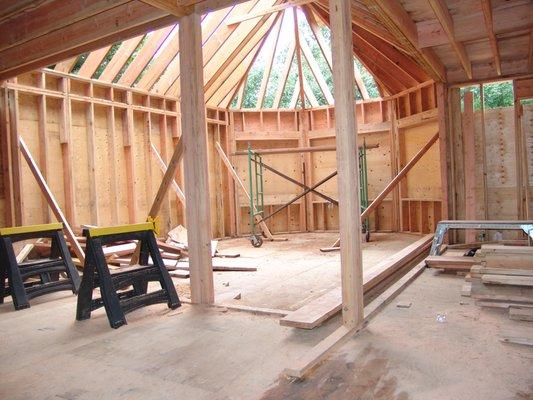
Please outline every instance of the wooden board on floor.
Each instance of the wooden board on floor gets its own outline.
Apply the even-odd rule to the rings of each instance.
[[[507,330],[501,334],[501,341],[508,343],[518,344],[522,345],[533,346],[533,328],[529,327],[524,327],[522,328],[516,328]]]
[[[494,275],[486,274],[482,275],[481,279],[484,284],[503,285],[518,286],[522,286],[533,287],[533,277],[520,276],[516,276]]]
[[[280,320],[280,325],[304,329],[312,329],[318,326],[335,314],[340,311],[342,304],[340,288],[335,288],[300,308],[292,312]],[[423,236],[424,237],[384,260],[368,270],[363,272],[363,290],[366,292],[395,272],[407,263],[428,249],[431,244],[433,234]]]
[[[529,287],[519,286],[497,285],[491,285],[483,284],[480,279],[472,279],[472,285],[471,298],[479,300],[495,300],[507,302],[533,302],[533,288]]]
[[[513,320],[526,321],[533,321],[533,307],[521,307],[511,306],[509,309],[509,318]]]

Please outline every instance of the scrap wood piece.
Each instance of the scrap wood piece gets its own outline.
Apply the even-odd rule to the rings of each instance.
[[[405,176],[417,163],[439,138],[439,132],[437,132],[413,157],[398,173],[386,187],[378,195],[361,214],[361,222],[363,222],[381,203],[385,198],[400,182]],[[334,248],[339,248],[340,244],[340,238],[338,238],[334,244],[327,249],[330,251]]]
[[[240,257],[240,253],[231,254],[221,253],[217,250],[215,253],[214,257],[225,258],[238,258]]]
[[[229,310],[244,312],[248,312],[253,314],[269,316],[274,317],[282,317],[291,312],[287,310],[250,306],[234,304],[222,303],[217,303],[213,306],[218,307],[226,308]]]
[[[168,272],[171,277],[181,278],[183,279],[190,278],[190,274],[188,271],[178,270],[172,270]]]
[[[19,137],[20,151],[21,151],[45,198],[52,211],[58,220],[63,223],[64,230],[70,244],[72,245],[74,252],[79,260],[84,263],[85,259],[85,255],[72,229],[47,183],[32,156],[27,146],[22,137]]]
[[[215,147],[224,164],[230,173],[233,179],[238,185],[249,200],[250,200],[250,195],[246,189],[244,184],[236,172],[233,166],[230,161],[226,155],[219,142],[215,142]],[[287,241],[287,238],[276,238],[273,236],[265,222],[262,220],[259,214],[256,214],[257,210],[253,210],[257,222],[260,228],[267,238],[271,241]]]
[[[16,257],[17,264],[18,263],[22,263],[29,255],[36,245],[32,243],[26,243],[19,252]]]
[[[129,242],[131,243],[126,243],[107,246],[103,247],[103,252],[106,257],[109,256],[120,256],[132,254],[135,250],[137,245],[135,242]]]
[[[352,337],[368,324],[370,320],[376,316],[380,310],[386,306],[424,271],[425,267],[424,262],[421,262],[408,272],[394,284],[368,304],[364,309],[365,319],[361,327],[350,330],[343,325],[307,352],[295,362],[293,366],[284,370],[283,375],[291,377],[302,378],[310,371],[321,361],[325,358],[330,350],[345,342],[346,339]]]
[[[533,321],[533,306],[531,307],[525,307],[511,306],[509,309],[509,318],[513,320],[526,321]]]
[[[160,250],[170,253],[179,254],[177,255],[184,253],[182,252],[187,252],[187,247],[185,246],[179,246],[178,244],[174,243],[166,243],[159,240],[157,240],[157,244]]]
[[[472,286],[471,282],[466,282],[462,287],[461,292],[461,296],[465,297],[469,297],[471,296]]]
[[[189,245],[188,244],[188,237],[186,228],[181,225],[179,225],[169,231],[167,235],[172,241],[183,244],[185,246]]]
[[[280,320],[280,325],[304,329],[312,329],[318,326],[341,310],[342,304],[342,295],[341,288],[339,287],[328,292],[298,309]],[[363,289],[365,293],[374,287],[404,266],[429,249],[433,238],[433,234],[428,234],[400,251],[386,258],[379,263],[368,269],[363,271]]]
[[[257,271],[257,267],[232,266],[230,265],[221,265],[213,264],[212,269],[213,267],[213,271],[220,272],[228,271],[241,272],[253,272]],[[183,270],[189,270],[189,266],[188,261],[181,260],[176,264],[176,269]]]
[[[531,346],[533,346],[533,328],[527,327],[523,327],[519,328],[509,329],[505,331],[500,335],[500,340],[503,342]]]

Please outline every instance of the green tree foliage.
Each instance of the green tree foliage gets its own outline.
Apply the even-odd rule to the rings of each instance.
[[[246,79],[242,105],[243,108],[256,108],[257,100],[265,67],[265,53],[269,50],[264,47],[252,66]],[[310,49],[314,59],[332,94],[333,92],[332,72],[305,18],[299,18],[299,25],[300,41],[304,40]],[[272,108],[278,87],[282,68],[285,63],[288,51],[288,45],[281,48],[277,47],[263,102],[263,108]],[[279,108],[288,108],[295,89],[299,91],[297,57],[295,53],[280,102]],[[302,68],[305,79],[320,105],[326,105],[327,101],[306,59],[302,53]],[[379,97],[379,92],[372,76],[356,58],[355,66],[359,71],[370,97],[374,98]],[[322,26],[321,31],[327,45],[329,45],[331,34],[328,28]],[[353,91],[357,99],[363,98],[358,90]],[[235,107],[237,103],[235,98],[231,106]],[[306,98],[306,107],[311,105]],[[296,105],[299,106],[300,100]]]
[[[504,82],[489,83],[483,85],[484,103],[484,108],[491,108],[508,107],[514,105],[514,95],[512,81],[506,81]],[[472,86],[462,87],[460,91],[463,98],[465,92],[469,91],[473,92],[473,100],[474,110],[479,110],[481,107],[480,85],[476,85]]]

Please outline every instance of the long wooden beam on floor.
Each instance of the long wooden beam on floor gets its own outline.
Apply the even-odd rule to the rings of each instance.
[[[335,288],[293,312],[280,320],[280,325],[304,329],[312,329],[319,326],[325,321],[340,311],[342,305],[340,288]],[[388,257],[369,269],[363,272],[363,294],[374,287],[421,254],[428,250],[431,245],[433,234],[428,234],[402,250]]]

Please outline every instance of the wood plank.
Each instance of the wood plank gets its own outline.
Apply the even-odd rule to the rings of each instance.
[[[520,269],[500,268],[494,268],[484,267],[480,265],[474,265],[470,270],[472,277],[480,277],[484,274],[497,275],[524,276],[528,276],[533,277],[533,270]]]
[[[470,270],[471,267],[477,264],[479,264],[479,260],[473,257],[449,256],[428,256],[425,261],[428,267],[435,268],[443,269],[460,270]]]
[[[481,250],[477,252],[487,254],[492,253],[515,254],[524,254],[533,256],[533,246],[512,246],[508,245],[486,244],[481,244]]]
[[[515,307],[513,306],[509,308],[509,318],[513,320],[526,321],[533,321],[533,307]]]
[[[452,17],[444,0],[427,0],[433,10],[443,29],[448,37],[449,42],[457,56],[469,80],[472,79],[472,66],[465,49],[462,43],[456,40],[454,30],[454,25]]]
[[[472,285],[471,298],[479,300],[494,300],[506,302],[522,302],[529,303],[533,302],[533,287],[498,285],[490,285],[482,283],[481,279],[477,278],[472,280]]]
[[[505,332],[501,334],[501,341],[508,343],[518,344],[523,345],[529,346],[533,346],[533,328],[529,327],[525,327],[521,328],[508,329]]]
[[[284,318],[280,320],[280,325],[306,329],[312,329],[320,325],[326,320],[340,311],[342,305],[340,288],[336,288],[308,303],[299,309],[290,313]],[[430,234],[423,237],[419,240],[397,253],[393,254],[367,270],[363,272],[363,294],[371,289],[429,248],[434,235]]]
[[[485,284],[503,285],[518,286],[524,286],[533,287],[533,277],[521,276],[509,276],[498,274],[500,275],[482,274],[481,281]]]
[[[191,297],[192,302],[196,304],[214,304],[214,291],[211,252],[211,223],[210,212],[207,149],[206,114],[203,84],[204,80],[203,75],[201,14],[193,13],[180,19],[179,45],[181,50],[180,59],[180,85],[182,90],[181,103],[181,123],[184,152],[184,172],[186,192],[186,201],[187,227],[189,248]],[[176,171],[169,166],[169,182]]]

